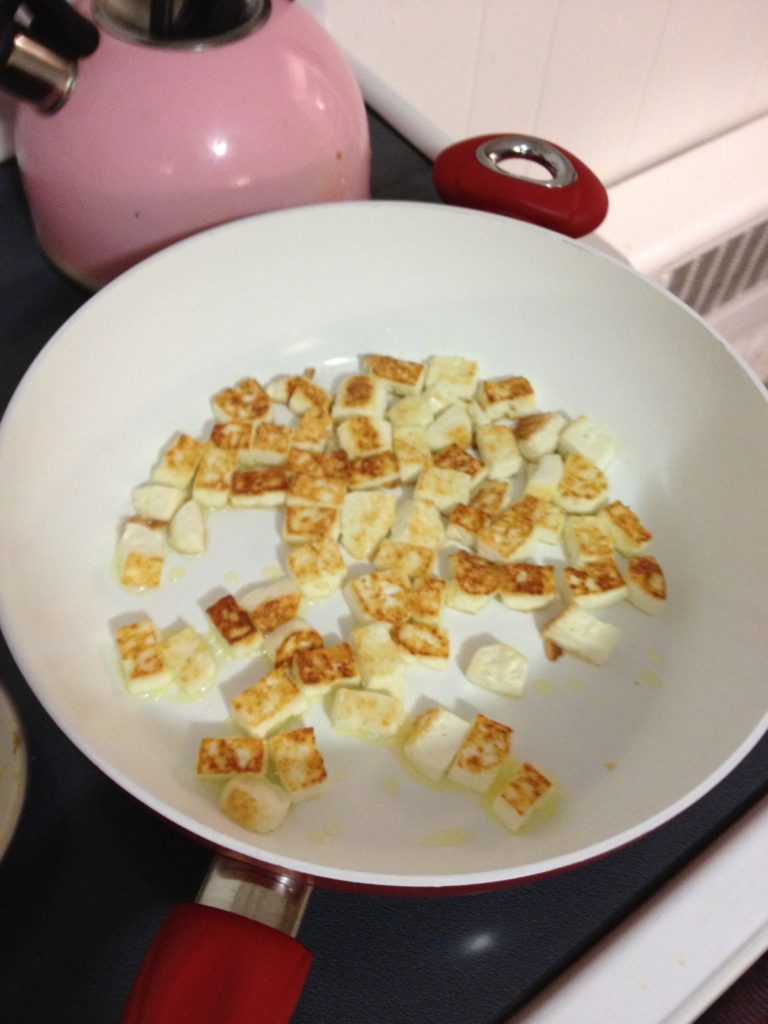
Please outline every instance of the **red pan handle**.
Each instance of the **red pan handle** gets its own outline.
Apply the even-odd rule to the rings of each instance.
[[[288,1024],[302,990],[311,962],[311,953],[296,940],[277,930],[237,914],[196,903],[177,906],[162,923],[145,956],[127,1002],[121,1024]]]
[[[437,191],[445,202],[513,217],[574,237],[580,237],[594,230],[604,220],[608,207],[607,192],[595,174],[573,154],[543,139],[521,135],[481,135],[456,143],[439,154],[433,165],[433,180]],[[552,180],[538,181],[512,173],[500,163],[511,158],[521,158],[534,161],[547,169]]]

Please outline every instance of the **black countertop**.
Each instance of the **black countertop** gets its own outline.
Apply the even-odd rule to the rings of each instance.
[[[488,1024],[503,1020],[690,859],[768,790],[768,739],[763,739],[741,765],[711,793],[662,829],[597,862],[502,891],[451,897],[389,897],[315,890],[298,937],[314,954],[313,966],[294,1018],[296,1024],[422,1024]],[[154,816],[101,774],[66,738],[39,705],[3,643],[0,647],[0,675],[21,715],[30,757],[27,798],[16,836],[0,866],[0,1016],[11,1024],[116,1024],[144,951],[163,918],[176,903],[194,899],[211,859],[211,852]],[[0,165],[0,412],[31,361],[59,325],[89,297],[48,264],[37,246],[14,162]],[[436,201],[427,161],[371,113],[374,197]]]

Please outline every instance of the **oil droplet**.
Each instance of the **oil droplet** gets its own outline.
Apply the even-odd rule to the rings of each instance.
[[[330,837],[339,836],[342,832],[342,826],[337,822],[330,821],[325,824],[324,829],[326,836]]]
[[[400,792],[400,783],[394,775],[388,774],[383,778],[383,787],[386,794],[391,797],[399,796]]]
[[[577,693],[583,691],[583,684],[581,680],[575,679],[570,679],[567,684],[567,688],[572,692]]]
[[[551,679],[542,678],[534,681],[532,687],[535,691],[544,695],[549,696],[554,695],[557,691],[556,685]]]
[[[284,573],[280,566],[272,564],[274,565],[268,565],[262,569],[262,577],[266,580],[272,580],[284,577]]]
[[[472,842],[476,839],[476,835],[473,831],[456,828],[449,828],[422,838],[419,845],[423,847],[458,846]]]
[[[608,770],[615,770],[616,767],[616,763],[612,761],[608,761],[604,763],[604,767]]]
[[[664,683],[661,677],[655,673],[643,670],[638,673],[638,681],[650,687],[659,687]]]
[[[662,653],[654,649],[652,649],[647,652],[647,656],[648,660],[656,664],[661,665],[664,661],[664,657]]]
[[[177,582],[183,579],[187,572],[186,566],[177,566],[168,572],[168,580],[171,582]]]
[[[239,573],[236,571],[230,571],[225,574],[224,578],[226,583],[230,586],[235,586],[239,583],[241,578]]]

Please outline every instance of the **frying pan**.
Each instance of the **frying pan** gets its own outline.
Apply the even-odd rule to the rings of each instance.
[[[66,734],[111,778],[168,820],[231,856],[324,884],[420,891],[468,890],[517,882],[601,856],[665,823],[715,786],[752,748],[768,725],[768,696],[765,692],[768,468],[766,396],[756,379],[704,322],[673,298],[624,266],[561,235],[489,213],[422,204],[365,202],[287,211],[240,221],[187,240],[139,265],[90,300],[53,338],[20,385],[0,428],[0,620],[9,645],[35,693]],[[143,610],[164,628],[183,618],[204,631],[204,599],[222,584],[237,592],[285,559],[271,513],[221,513],[206,557],[174,566],[168,584],[152,595],[125,595],[112,576],[111,554],[132,486],[142,481],[166,440],[179,429],[198,433],[210,420],[209,395],[247,374],[265,380],[312,366],[328,384],[356,369],[358,354],[374,351],[416,359],[449,352],[478,359],[483,378],[522,372],[534,380],[541,408],[589,415],[617,437],[619,451],[609,471],[613,494],[630,504],[654,532],[653,552],[665,568],[671,593],[666,612],[652,619],[624,605],[602,613],[622,631],[611,661],[597,668],[568,658],[547,662],[534,619],[496,606],[480,618],[446,612],[454,656],[448,673],[410,672],[408,706],[442,703],[466,715],[476,708],[513,726],[516,755],[554,773],[563,790],[554,812],[517,837],[493,822],[478,802],[415,780],[392,750],[334,734],[319,703],[309,714],[331,769],[331,788],[322,798],[296,807],[280,830],[262,837],[245,832],[218,812],[214,793],[193,778],[194,751],[201,736],[227,728],[227,700],[249,683],[249,666],[229,665],[218,687],[199,703],[140,703],[124,695],[111,640],[114,625]],[[531,657],[529,686],[521,699],[502,698],[473,688],[462,674],[472,650],[486,636],[512,642]],[[327,638],[344,635],[351,621],[342,600],[311,607],[307,616]]]

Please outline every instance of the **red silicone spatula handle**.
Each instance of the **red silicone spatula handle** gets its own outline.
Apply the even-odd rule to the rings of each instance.
[[[593,172],[575,155],[543,139],[520,135],[482,135],[461,141],[441,152],[433,163],[433,180],[437,191],[445,202],[513,217],[578,238],[592,231],[604,220],[608,207],[608,196],[605,188]],[[546,168],[550,176],[546,181],[533,180],[513,171],[516,157],[529,160]]]
[[[147,951],[125,1007],[121,1024],[288,1024],[305,982],[311,962],[311,953],[296,940],[272,928],[236,914],[198,904],[184,904],[175,908],[164,921]]]

